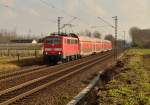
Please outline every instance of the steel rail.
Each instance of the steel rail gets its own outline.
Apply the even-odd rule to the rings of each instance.
[[[33,83],[46,78],[50,76],[52,76],[65,71],[69,70],[82,65],[90,62],[95,60],[96,59],[93,60],[92,58],[92,60],[84,62],[81,63],[67,68],[65,69],[63,69],[59,71],[57,71],[51,74],[49,74],[45,76],[43,76],[39,78],[34,79],[30,81],[28,81],[22,84],[12,87],[2,91],[0,91],[0,96],[3,94],[8,93],[8,92],[16,90],[28,85],[32,84]],[[98,59],[100,58],[95,58]],[[103,57],[102,55],[101,57]],[[104,54],[104,56],[105,56],[105,55]]]
[[[9,73],[5,75],[0,76],[0,82],[2,82],[15,79],[16,78],[18,78],[29,75],[30,74],[37,73],[42,71],[42,72],[47,70],[52,69],[59,67],[61,67],[61,66],[66,64],[66,65],[70,63],[72,62],[67,63],[58,65],[52,66],[45,68],[47,66],[43,66],[39,68],[34,67],[36,68],[30,68],[29,70],[27,69],[19,71],[13,72],[14,73]],[[110,53],[109,51],[108,53]]]
[[[76,73],[83,70],[83,69],[88,68],[93,65],[101,61],[102,61],[111,56],[112,55],[107,56],[109,55],[105,56],[107,55],[104,56],[100,58],[102,59],[98,58],[94,60],[92,60],[84,62],[84,64],[86,64],[85,66],[84,66],[72,71],[71,72],[60,77],[55,80],[54,78],[54,80],[44,84],[40,86],[28,91],[24,93],[20,94],[19,95],[7,100],[8,101],[1,102],[0,105],[7,105],[13,102],[15,102],[15,101],[27,96],[46,87],[55,83],[63,79]],[[12,88],[8,91],[8,90],[4,92],[1,92],[0,98],[1,96],[1,95],[11,91],[13,91],[20,88],[24,87],[23,85],[19,85],[21,86],[17,86],[19,87],[15,89],[14,87]],[[55,75],[65,71],[67,70],[62,70],[63,71],[60,71],[56,73],[54,73],[53,76]],[[43,77],[40,78],[40,79],[36,80],[36,82],[41,80],[41,79],[49,77],[48,76],[47,74],[47,76]],[[78,64],[77,66],[71,67],[67,69],[68,70],[70,69],[74,69],[72,68],[79,66]],[[29,80],[28,84],[29,86],[29,82],[32,84]],[[87,63],[91,63],[87,65],[86,62]],[[49,76],[51,76],[52,76],[52,74],[50,75]]]
[[[25,76],[35,73],[41,72],[42,70],[42,72],[47,70],[57,68],[62,66],[63,65],[65,64],[59,64],[61,65],[52,66],[45,68],[44,67],[42,68],[43,67],[39,68],[35,69],[37,68],[33,69],[31,68],[30,70],[18,71],[15,72],[11,74],[11,73],[6,76],[4,76],[1,80],[0,78],[0,82],[2,82],[15,79],[15,78],[19,78]],[[71,63],[69,62],[70,63],[65,63],[67,64]],[[108,53],[110,53],[109,51]],[[96,56],[96,55],[95,54],[95,56]],[[93,57],[94,57],[94,56],[93,55]],[[46,66],[45,65],[45,67],[46,67]]]
[[[2,81],[7,78],[11,77],[15,75],[18,75],[22,73],[26,73],[34,70],[41,69],[48,66],[44,65],[42,66],[37,66],[29,68],[26,68],[20,71],[16,71],[11,73],[8,73],[0,75],[0,81]]]

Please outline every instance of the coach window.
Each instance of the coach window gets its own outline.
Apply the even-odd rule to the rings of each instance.
[[[65,39],[65,44],[67,44],[67,39]]]
[[[74,44],[76,44],[76,40],[74,40]]]
[[[72,39],[71,42],[71,44],[74,44],[74,39]]]
[[[70,39],[70,44],[72,44],[72,39]]]
[[[73,39],[73,44],[75,44],[75,39]]]
[[[67,39],[67,44],[70,44],[70,39]]]
[[[72,39],[70,40],[71,44],[73,44],[73,40]]]
[[[72,43],[73,44],[75,44],[75,40],[73,38]]]
[[[78,40],[76,40],[76,44],[78,44]]]
[[[75,42],[78,40],[74,40],[74,44],[78,44]]]
[[[73,44],[75,44],[75,38],[73,41]]]
[[[75,44],[77,44],[77,40],[75,40]]]

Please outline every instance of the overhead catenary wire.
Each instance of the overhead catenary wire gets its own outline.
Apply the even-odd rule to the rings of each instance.
[[[69,22],[66,23],[68,24],[77,19],[77,17],[73,17]]]
[[[15,8],[6,4],[1,4],[0,2],[0,6],[7,8],[13,11],[17,11]],[[55,23],[57,22],[49,18],[43,18],[53,23]],[[34,11],[36,11],[37,12],[39,17],[42,18],[41,16],[43,15],[40,15],[40,13],[34,9]],[[42,1],[43,0],[41,0],[41,1]],[[32,9],[33,9],[33,8],[32,7]]]
[[[67,15],[71,17],[75,17],[66,12],[62,9],[59,8],[55,6],[49,1],[48,2],[44,0],[39,0],[40,2],[50,8],[56,9],[60,11],[61,12],[62,12]]]
[[[115,28],[115,26],[114,26],[102,18],[100,17],[97,18],[99,19],[109,26],[113,28]]]
[[[6,4],[4,4],[0,3],[0,7],[1,6],[5,8],[7,8],[13,11],[16,9]]]
[[[70,22],[76,19],[77,19],[83,23],[87,25],[88,25],[90,24],[84,21],[80,18],[76,16],[74,16],[71,14],[70,14],[63,9],[57,7],[53,5],[50,1],[46,2],[45,0],[39,0],[40,2],[44,4],[48,7],[55,9],[56,9],[61,12],[70,17],[73,18]]]
[[[52,4],[50,4],[43,0],[39,0],[40,2],[48,6],[49,7],[50,6],[52,8],[57,8]]]
[[[105,24],[109,25],[105,27],[111,26],[109,27],[113,28],[112,27],[114,28],[114,26],[110,23],[104,20],[103,18],[99,17],[101,21],[102,20]],[[81,13],[81,11],[90,16],[91,16],[91,13],[88,12],[87,9],[84,9],[84,12],[81,8],[80,11]],[[97,26],[95,27],[91,26],[91,28],[104,27],[106,26]],[[83,6],[83,2],[81,0],[82,4]],[[85,6],[89,7],[87,5]],[[80,2],[80,4],[81,4],[81,3]],[[85,4],[84,3],[84,5],[85,5]],[[88,9],[89,9],[90,8],[88,8]],[[86,11],[85,12],[85,10],[86,10]]]
[[[63,29],[64,28],[68,25],[71,25],[74,26],[70,23],[73,21],[76,19],[77,19],[77,17],[74,17],[60,28]]]

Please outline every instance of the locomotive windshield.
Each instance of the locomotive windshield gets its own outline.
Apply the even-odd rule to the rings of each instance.
[[[60,38],[56,38],[52,37],[54,38],[47,38],[45,42],[48,44],[61,44],[61,39]]]

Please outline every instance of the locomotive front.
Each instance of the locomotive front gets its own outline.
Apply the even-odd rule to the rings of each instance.
[[[56,63],[61,60],[62,56],[62,37],[60,36],[49,36],[45,38],[43,48],[43,54],[44,62],[46,63],[53,62],[51,63]]]

